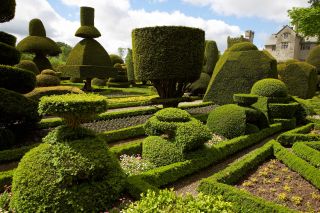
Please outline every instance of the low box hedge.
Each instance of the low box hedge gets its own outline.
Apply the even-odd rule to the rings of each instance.
[[[169,165],[164,166],[153,169],[135,176],[129,176],[129,183],[131,178],[138,178],[142,180],[147,182],[155,187],[160,187],[172,183],[185,176],[193,173],[209,166],[220,161],[225,159],[229,156],[241,150],[251,146],[259,142],[269,136],[272,135],[281,130],[281,124],[274,124],[269,128],[264,129],[257,133],[252,134],[238,137],[228,141],[214,145],[209,148],[205,146],[198,150],[189,154],[186,161],[174,163]],[[130,186],[129,184],[129,188],[141,189],[141,191],[135,191],[135,193],[130,195],[139,199],[140,193],[145,192],[149,189],[136,186]],[[130,193],[133,190],[128,189]]]
[[[315,144],[315,147],[320,147],[320,142],[296,142],[292,147],[293,152],[298,156],[303,159],[305,160],[315,167],[320,169],[320,151],[314,148],[313,149],[313,144]]]
[[[311,130],[315,127],[315,124],[313,123],[309,123],[309,124],[299,127],[289,131],[283,133],[277,137],[277,141],[283,145],[289,146],[298,141],[320,141],[320,135],[314,134],[309,134]]]
[[[297,172],[319,189],[320,185],[320,170],[317,169],[292,153],[283,147],[277,142],[273,140],[269,142],[262,147],[253,151],[239,161],[234,162],[230,166],[208,178],[202,180],[198,189],[201,192],[211,195],[217,195],[222,194],[227,201],[233,202],[239,212],[263,212],[267,213],[272,212],[297,212],[295,211],[263,199],[241,190],[234,187],[232,185],[237,183],[251,171],[256,168],[266,160],[274,156],[285,164],[291,169]]]

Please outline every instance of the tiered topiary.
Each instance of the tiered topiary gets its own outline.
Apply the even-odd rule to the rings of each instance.
[[[299,104],[295,102],[289,102],[290,100],[288,93],[288,89],[285,84],[281,80],[275,79],[264,79],[255,83],[251,89],[251,93],[262,97],[263,107],[267,107],[267,114],[270,122],[272,123],[279,122],[283,124],[283,129],[290,129],[296,127],[296,121],[295,114],[299,106]],[[262,105],[256,105],[258,108]]]
[[[128,52],[125,59],[125,62],[127,70],[127,74],[128,80],[129,81],[131,85],[134,85],[135,83],[135,81],[134,68],[132,54],[132,49],[128,48]]]
[[[210,132],[205,125],[193,117],[187,112],[183,110],[175,108],[166,108],[155,113],[145,124],[145,130],[148,137],[143,141],[142,156],[156,165],[161,166],[184,160],[186,154],[202,146],[205,142],[211,138]]]
[[[62,74],[63,77],[69,77],[74,78],[85,79],[85,84],[82,90],[88,91],[92,91],[91,82],[92,78],[99,78],[104,79],[108,77],[116,75],[116,70],[112,66],[111,61],[109,55],[106,51],[101,44],[94,39],[101,36],[100,32],[95,28],[94,23],[94,8],[86,7],[81,7],[80,15],[81,17],[81,26],[76,32],[75,36],[83,38],[71,51],[68,57],[65,65],[60,67],[59,70]]]
[[[15,133],[20,136],[27,127],[32,127],[40,118],[37,112],[37,104],[33,101],[26,98],[20,93],[26,93],[31,91],[35,86],[35,75],[31,72],[26,70],[11,66],[18,63],[20,59],[20,53],[15,48],[16,38],[12,35],[8,34],[4,32],[0,32],[0,107],[0,149],[7,148],[14,143],[14,133],[11,131],[13,127]],[[1,2],[0,15],[0,22],[5,22],[10,20],[14,17],[15,7],[15,0],[5,0]]]
[[[290,95],[295,96],[306,99],[311,98],[314,96],[317,88],[318,78],[317,74],[316,69],[315,67],[307,63],[303,62],[290,62],[292,63],[287,62],[287,63],[282,65],[278,65],[278,71],[279,79],[283,81],[286,85],[288,89]]]
[[[56,86],[60,85],[60,79],[55,71],[48,69],[46,69],[42,71],[41,74],[37,75],[36,77],[36,81],[37,87],[43,87]]]
[[[130,82],[128,80],[126,66],[123,64],[117,63],[113,65],[114,67],[117,71],[117,75],[114,77],[109,78],[107,84],[108,87],[118,87],[122,88],[131,86],[130,85]]]
[[[155,27],[137,28],[132,31],[132,36],[133,54],[135,75],[138,80],[145,81],[150,80],[154,87],[156,88],[161,99],[169,99],[182,97],[187,85],[199,78],[203,62],[204,54],[204,45],[205,41],[204,36],[204,31],[196,28],[177,26],[162,26],[160,27]],[[168,104],[164,102],[164,107],[177,106],[178,102]]]
[[[29,60],[22,60],[17,64],[16,63],[15,67],[19,67],[18,68],[27,70],[32,72],[36,75],[40,74],[39,70],[37,66],[33,61]]]
[[[63,117],[67,126],[61,126],[52,131],[42,140],[45,142],[28,152],[21,160],[18,167],[15,171],[12,183],[12,190],[13,194],[10,205],[16,212],[99,212],[109,208],[118,197],[123,189],[125,182],[125,176],[117,160],[108,149],[107,145],[102,141],[91,131],[85,128],[79,127],[80,123],[88,120],[98,113],[105,111],[107,106],[105,97],[96,95],[82,94],[67,94],[67,95],[43,97],[39,105],[39,112]]]
[[[236,43],[230,48],[226,50],[224,54],[220,58],[216,65],[203,100],[206,101],[212,101],[218,104],[224,104],[233,103],[233,94],[240,93],[250,93],[251,88],[256,81],[265,78],[277,78],[277,67],[276,60],[263,51],[259,51],[256,46],[249,42]]]
[[[56,56],[61,53],[61,50],[55,42],[46,36],[46,32],[43,24],[41,20],[39,19],[32,19],[29,23],[29,36],[20,41],[17,46],[17,49],[22,52],[29,53],[34,53],[35,55],[34,59],[33,60],[37,66],[40,72],[45,69],[52,69],[52,66],[50,62],[46,57],[47,55],[52,56]]]
[[[212,73],[217,62],[219,58],[219,52],[215,41],[207,40],[205,42],[204,63],[199,79],[192,83],[187,89],[193,95],[202,95],[206,92]]]

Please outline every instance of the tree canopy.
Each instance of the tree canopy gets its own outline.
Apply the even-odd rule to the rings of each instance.
[[[291,20],[291,24],[295,26],[296,26],[296,28],[297,32],[302,34],[305,36],[316,36],[319,40],[320,36],[320,1],[318,0],[311,0],[308,2],[312,5],[311,6],[306,8],[295,8],[295,7],[288,11],[288,14]]]

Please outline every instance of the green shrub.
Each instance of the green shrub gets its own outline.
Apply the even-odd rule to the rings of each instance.
[[[197,95],[203,95],[206,91],[207,88],[210,81],[210,77],[207,73],[201,72],[199,79],[192,83],[188,88],[188,90],[192,93],[190,94]]]
[[[241,43],[237,43],[233,45],[229,48],[228,49],[227,51],[234,52],[241,51],[245,51],[258,50],[258,49],[253,43],[249,42],[239,42]]]
[[[185,122],[190,121],[191,115],[187,112],[183,110],[175,108],[165,108],[167,109],[163,109],[155,113],[154,116],[159,120],[165,122]]]
[[[295,128],[297,124],[297,120],[296,118],[284,119],[280,118],[277,118],[272,120],[273,122],[274,123],[281,123],[282,125],[283,130],[288,130],[293,129]]]
[[[8,126],[16,124],[27,125],[29,125],[34,124],[40,120],[39,113],[38,115],[37,108],[37,103],[32,100],[31,100],[16,92],[0,88],[0,126]]]
[[[42,73],[36,76],[36,81],[37,87],[45,87],[56,86],[60,85],[60,81],[59,77],[56,76],[52,74],[48,74]],[[46,71],[45,69],[44,71]]]
[[[111,63],[113,66],[118,63],[119,64],[124,64],[124,62],[122,58],[118,55],[114,54],[110,54],[109,56],[110,56]]]
[[[209,75],[209,79],[210,81],[210,76],[211,76],[215,66],[219,58],[219,53],[216,42],[211,40],[206,40],[205,43],[205,53],[204,51],[205,59],[205,64],[203,68],[203,71],[207,74]],[[207,83],[206,87],[208,85]],[[209,80],[208,82],[209,84]],[[201,79],[201,76],[200,77]]]
[[[15,36],[12,35],[2,31],[0,31],[0,42],[4,43],[10,46],[15,46],[16,42],[16,40],[17,40]]]
[[[233,206],[231,202],[225,202],[222,196],[211,196],[205,195],[201,193],[195,197],[191,195],[184,196],[178,195],[172,190],[165,189],[158,192],[153,191],[149,190],[146,194],[142,196],[141,200],[131,204],[129,207],[123,210],[124,213],[143,212],[149,212],[147,211],[156,212],[160,212],[164,213],[177,212],[191,213],[198,212],[217,213],[224,212],[233,212]]]
[[[316,67],[318,75],[319,73],[320,75],[320,45],[316,45],[318,46],[313,47],[309,53],[308,58],[307,56],[306,62]]]
[[[316,150],[309,146],[308,147],[309,143],[318,143],[316,142],[310,142],[306,143],[302,142],[298,142],[293,144],[292,149],[295,154],[301,158],[305,160],[315,167],[320,169],[320,154],[319,150]]]
[[[15,66],[21,69],[24,69],[32,72],[36,75],[40,74],[40,72],[37,66],[33,61],[29,60],[21,60],[18,65],[17,63]]]
[[[13,46],[7,44],[0,41],[0,64],[9,65],[13,65],[19,63],[20,57],[21,56],[19,51]]]
[[[299,103],[293,102],[294,103],[282,104],[272,103],[268,104],[268,110],[270,119],[271,118],[285,118],[289,119],[294,117],[296,111],[299,105]]]
[[[258,81],[253,85],[251,90],[251,94],[253,94],[266,97],[280,97],[280,98],[284,97],[284,98],[288,96],[288,89],[284,83],[280,80],[276,79],[268,78],[267,79],[263,79],[259,81]]]
[[[25,95],[25,97],[32,99],[36,101],[40,101],[40,98],[44,96],[57,95],[67,94],[72,93],[79,94],[83,94],[84,92],[77,87],[69,86],[53,86],[49,87],[38,87],[33,90]]]
[[[128,47],[128,52],[125,59],[125,63],[127,68],[127,71],[128,81],[134,83],[135,81],[134,69],[133,60],[132,53],[132,49],[129,49]]]
[[[278,66],[278,69],[279,79],[285,83],[288,89],[288,93],[293,96],[297,96],[304,99],[311,98],[314,96],[317,88],[318,79],[317,78],[317,72],[315,67],[305,62],[291,62],[293,63],[288,63],[285,65]]]
[[[92,80],[92,85],[99,86],[106,86],[107,79],[106,81],[106,79],[94,78]]]
[[[17,212],[98,212],[110,207],[120,194],[123,189],[125,181],[125,177],[116,158],[111,153],[103,142],[97,139],[92,138],[67,142],[51,143],[44,143],[28,152],[21,160],[13,176],[12,189],[13,194],[10,206]]]
[[[158,166],[162,166],[185,160],[184,159],[184,155],[183,152],[182,147],[179,147],[175,142],[171,141],[169,141],[161,137],[157,136],[149,136],[143,141],[142,150],[142,154],[143,158]]]
[[[258,101],[258,97],[257,95],[249,94],[234,94],[233,97],[234,102],[238,104],[240,106],[250,106]]]
[[[75,36],[83,38],[96,38],[101,36],[100,32],[99,31],[94,25],[94,8],[88,7],[82,7],[80,8],[81,20],[81,25],[77,30],[75,34]]]
[[[190,83],[198,79],[200,74],[203,63],[205,38],[204,37],[204,31],[196,28],[177,26],[163,26],[159,27],[153,27],[137,28],[132,31],[133,54],[135,75],[140,81],[151,81],[158,92],[160,98],[175,98],[182,97],[186,87]]]
[[[244,43],[245,44],[240,43],[232,46],[230,49],[234,48],[233,51],[227,50],[220,58],[215,67],[208,87],[203,99],[205,101],[211,101],[220,105],[233,103],[233,95],[239,93],[250,93],[250,91],[255,82],[265,78],[277,78],[276,60],[268,54],[263,51],[256,50],[244,51],[240,48],[239,48],[239,52],[237,47],[245,47],[249,46],[253,48],[252,44]]]
[[[0,23],[7,22],[14,18],[15,14],[16,1],[14,0],[4,0],[1,2],[0,15]]]
[[[256,126],[256,125],[248,123],[246,126],[245,133],[246,134],[251,134],[256,133],[260,131],[259,127]]]
[[[35,76],[32,72],[21,69],[15,67],[3,65],[0,65],[0,87],[3,88],[17,92],[22,93],[27,93],[31,91],[32,91],[35,86],[36,80]]]
[[[106,98],[103,96],[91,94],[67,94],[63,95],[55,95],[47,97],[42,97],[39,104],[39,113],[45,115],[54,115],[62,117],[67,125],[74,127],[78,126],[82,123],[91,119],[97,114],[106,111],[107,105]]]
[[[14,145],[15,141],[15,136],[13,132],[8,129],[2,128],[0,128],[0,150],[3,150],[9,148],[13,145]]]
[[[207,124],[206,124],[208,128],[209,128],[211,132],[216,133],[230,139],[245,134],[246,124],[246,114],[245,109],[239,106],[233,104],[229,104],[227,105],[221,106],[216,108],[212,111],[210,113],[208,117]]]

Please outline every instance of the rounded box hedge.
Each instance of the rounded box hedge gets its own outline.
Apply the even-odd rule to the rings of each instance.
[[[251,95],[252,94],[265,97],[284,98],[286,98],[288,95],[288,89],[284,82],[283,82],[280,80],[271,78],[267,78],[256,82],[252,87],[251,91]]]

